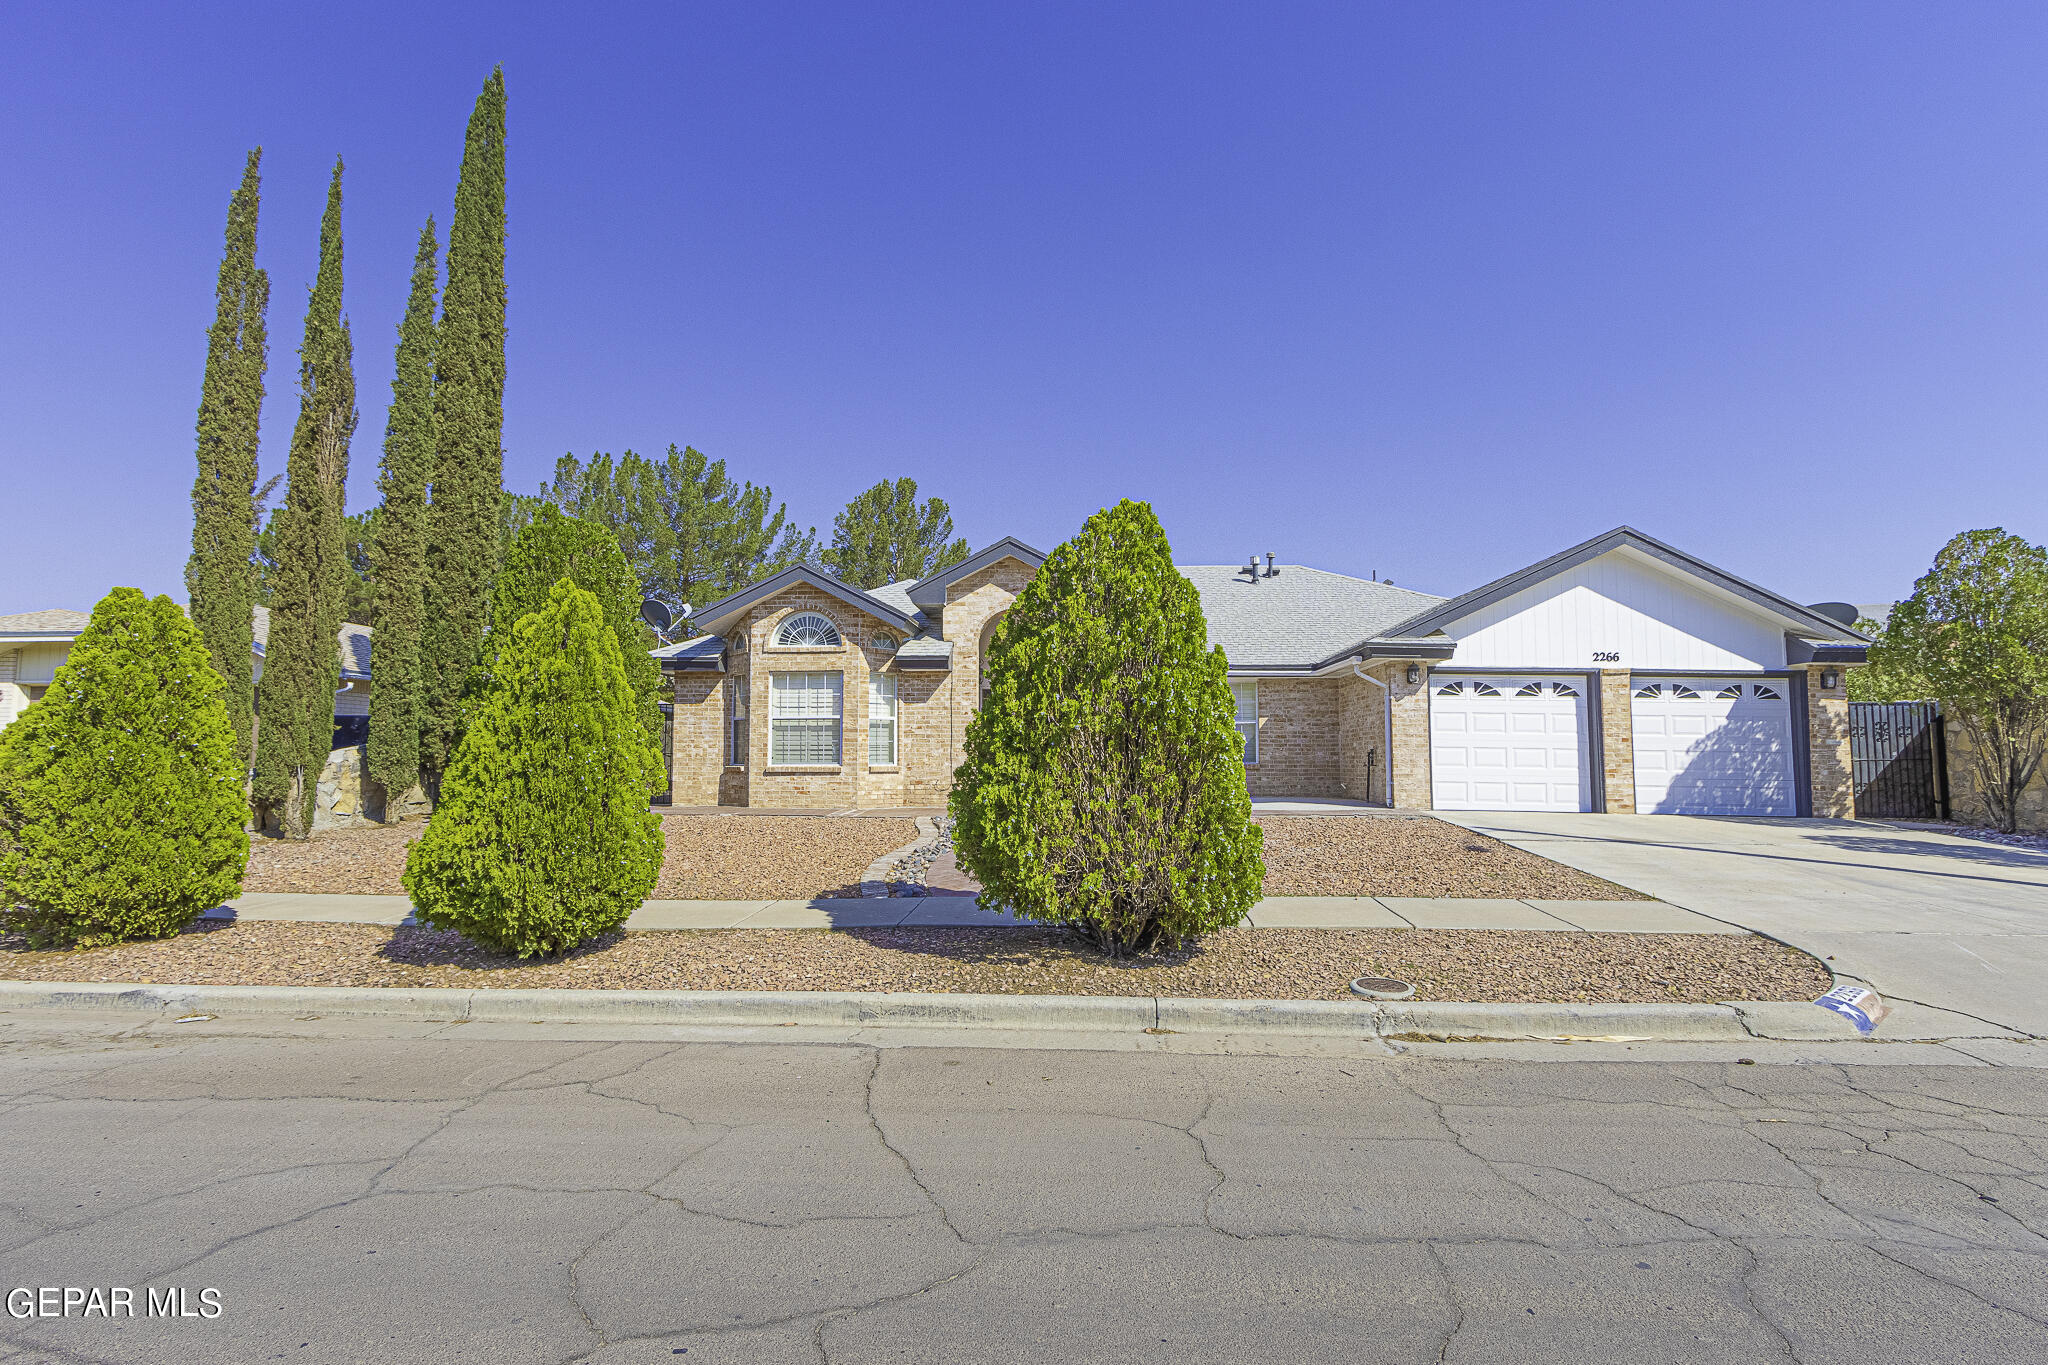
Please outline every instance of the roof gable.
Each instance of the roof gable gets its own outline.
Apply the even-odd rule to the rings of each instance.
[[[736,617],[778,594],[798,586],[809,586],[907,633],[916,628],[913,618],[873,595],[845,583],[810,565],[796,565],[763,581],[711,604],[693,615],[691,623],[711,633],[721,633]]]
[[[1383,633],[1395,636],[1417,637],[1431,635],[1495,603],[1610,552],[1624,549],[1656,562],[1666,570],[1687,576],[1782,622],[1790,632],[1803,638],[1854,644],[1867,643],[1867,638],[1803,605],[1762,588],[1625,525],[1407,618]]]
[[[906,592],[909,600],[917,606],[926,608],[943,607],[946,601],[946,591],[949,586],[1006,558],[1015,558],[1035,570],[1047,559],[1044,553],[1013,537],[1006,536],[963,561],[909,585]]]

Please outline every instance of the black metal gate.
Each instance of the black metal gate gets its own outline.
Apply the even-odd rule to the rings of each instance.
[[[1948,814],[1945,748],[1938,708],[1931,702],[1852,702],[1849,707],[1855,810],[1860,818],[1946,819]]]

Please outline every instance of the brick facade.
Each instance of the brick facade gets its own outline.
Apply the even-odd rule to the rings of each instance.
[[[1389,683],[1393,721],[1392,759],[1394,786],[1394,807],[1404,809],[1429,809],[1433,807],[1429,710],[1429,668],[1418,668],[1416,682],[1407,682],[1407,665],[1387,665],[1383,675]]]
[[[1344,798],[1387,805],[1387,712],[1384,668],[1365,671],[1380,681],[1378,685],[1356,675],[1342,675],[1336,680],[1338,716],[1337,741],[1339,789]]]
[[[1632,707],[1632,676],[1627,670],[1602,670],[1599,676],[1600,732],[1606,813],[1636,813]]]
[[[1839,684],[1831,690],[1821,687],[1822,667],[1810,666],[1807,670],[1809,760],[1812,814],[1818,817],[1854,818],[1854,805],[1846,670],[1835,668]]]
[[[1339,762],[1340,694],[1337,679],[1287,679],[1263,678],[1258,680],[1258,740],[1255,763],[1247,766],[1247,783],[1253,796],[1337,797],[1344,795]]]

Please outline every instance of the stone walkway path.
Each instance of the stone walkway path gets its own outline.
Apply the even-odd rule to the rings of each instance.
[[[1741,928],[1658,901],[1589,901],[1332,897],[1272,897],[1261,900],[1250,916],[1252,927],[1494,929],[1652,933],[1744,933]],[[1019,923],[1003,912],[982,909],[972,895],[938,895],[926,897],[713,901],[659,900],[646,902],[628,919],[628,929],[843,928],[906,926],[999,926]],[[397,925],[411,922],[411,904],[405,896],[252,893],[207,914],[209,918]]]

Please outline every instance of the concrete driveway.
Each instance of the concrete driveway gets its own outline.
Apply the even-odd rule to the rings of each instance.
[[[1879,1034],[1950,1036],[1978,1021],[2019,1033],[2048,1036],[2048,855],[1903,827],[1852,821],[1562,814],[1458,813],[1442,818],[1682,907],[1782,939],[1828,959],[1839,973],[1866,981],[1888,998],[1953,1012],[1947,1019],[1925,1010],[1903,1009]]]

